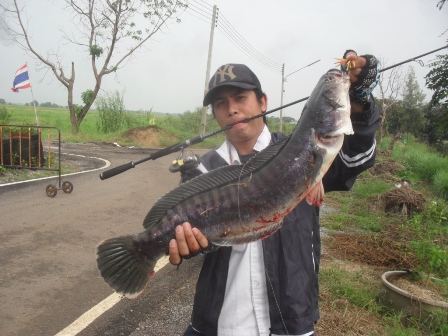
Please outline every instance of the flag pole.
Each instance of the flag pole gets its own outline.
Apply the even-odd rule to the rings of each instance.
[[[38,118],[37,113],[35,101],[32,87],[31,83],[31,79],[30,82],[30,87],[32,96],[32,100],[34,108],[35,115],[36,121],[36,125],[39,126]],[[28,71],[28,75],[29,77],[29,73]],[[27,63],[26,64],[27,66]]]

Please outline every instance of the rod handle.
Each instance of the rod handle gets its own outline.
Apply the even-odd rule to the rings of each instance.
[[[101,173],[100,174],[99,176],[101,180],[104,180],[117,175],[126,171],[130,169],[135,167],[135,163],[134,162],[131,162],[124,164],[110,169]]]

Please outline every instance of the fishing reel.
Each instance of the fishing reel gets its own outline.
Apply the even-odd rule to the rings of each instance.
[[[169,172],[175,173],[180,171],[184,171],[192,168],[196,168],[200,163],[200,159],[199,155],[192,153],[184,158],[182,158],[183,156],[183,148],[181,152],[181,153],[177,159],[173,161],[169,168]]]

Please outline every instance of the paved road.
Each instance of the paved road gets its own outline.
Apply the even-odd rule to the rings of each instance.
[[[0,319],[1,335],[55,335],[92,307],[113,293],[100,276],[95,263],[95,246],[102,240],[110,237],[142,231],[142,220],[155,200],[178,184],[179,177],[169,172],[167,168],[177,153],[154,161],[147,161],[126,172],[104,181],[99,180],[99,171],[76,175],[62,178],[73,183],[74,189],[71,194],[64,194],[61,189],[55,198],[46,197],[45,188],[48,183],[58,184],[58,179],[47,180],[0,187]],[[190,311],[189,303],[194,292],[194,284],[200,265],[200,256],[183,264],[179,271],[169,265],[157,273],[147,291],[136,300],[123,299],[103,316],[78,335],[179,335],[188,322]],[[86,144],[82,146],[64,143],[61,151],[107,159],[115,166],[147,157],[152,151],[148,149],[132,149],[107,145]],[[93,167],[103,165],[103,161],[89,159]]]

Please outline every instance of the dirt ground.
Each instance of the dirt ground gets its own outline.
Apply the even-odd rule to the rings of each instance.
[[[146,126],[148,127],[143,127],[135,128],[127,131],[122,135],[130,142],[139,144],[142,148],[158,148],[163,147],[162,139],[166,139],[174,141],[178,140],[175,137],[159,128],[156,126]]]

